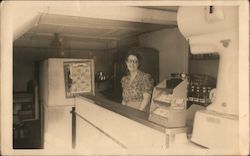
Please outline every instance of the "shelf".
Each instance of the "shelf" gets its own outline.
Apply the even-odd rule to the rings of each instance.
[[[14,94],[13,98],[13,102],[16,103],[22,103],[29,102],[33,102],[33,94],[29,93],[22,93],[20,94],[19,92],[18,94]]]
[[[19,103],[17,104],[23,104],[32,103],[33,102],[33,98],[27,98],[29,97],[25,98],[22,98],[14,99],[13,103],[14,102],[15,104]]]
[[[20,121],[23,121],[31,119],[35,119],[36,115],[35,114],[36,112],[34,95],[31,93],[27,92],[25,93],[14,93],[13,97],[14,111],[13,113],[16,114]]]
[[[217,54],[198,54],[194,55],[190,54],[189,59],[192,60],[219,60],[220,56]]]
[[[167,120],[168,120],[169,116],[169,114],[158,114],[153,112],[153,113],[150,114],[152,115],[159,118],[159,117],[163,119],[164,121],[164,119]]]
[[[201,106],[206,107],[212,103],[207,103],[203,104],[205,103],[200,103],[188,101],[187,104],[189,106],[193,105],[197,105]]]
[[[182,127],[186,125],[186,94],[183,94],[183,92],[187,93],[186,92],[188,84],[188,79],[187,78],[183,79],[170,79],[170,81],[167,80],[169,79],[165,79],[154,88],[153,97],[150,109],[150,113],[149,120],[160,125],[167,127]],[[172,87],[174,88],[169,88]]]
[[[97,83],[106,82],[111,81],[109,79],[101,80],[98,79],[94,81]]]
[[[168,94],[172,94],[173,93],[173,89],[164,88],[156,87],[155,87],[157,90],[167,92]]]
[[[171,106],[171,103],[158,100],[154,99],[153,101],[158,104],[160,104],[166,106]]]
[[[174,106],[173,105],[172,110],[185,110],[187,108],[184,106]]]

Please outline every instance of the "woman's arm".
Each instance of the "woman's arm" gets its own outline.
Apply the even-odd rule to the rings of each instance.
[[[144,92],[143,95],[143,101],[141,103],[139,110],[144,110],[149,103],[150,103],[151,96],[152,95],[146,92]]]
[[[152,75],[146,74],[143,77],[143,90],[142,88],[143,94],[143,101],[142,101],[139,109],[141,110],[145,110],[146,106],[150,103],[152,91],[153,91],[153,87],[154,81],[151,76]]]

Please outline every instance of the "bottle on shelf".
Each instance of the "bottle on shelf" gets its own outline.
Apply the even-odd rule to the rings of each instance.
[[[197,96],[196,92],[197,94],[196,89],[196,85],[194,84],[192,88],[193,88],[192,94],[193,100],[193,102],[194,104],[197,98],[196,96]]]
[[[206,91],[206,86],[202,86],[202,89],[200,98],[199,102],[203,105],[205,106],[206,105],[206,101],[207,97],[206,93],[207,89]]]
[[[205,97],[206,95],[205,105],[208,106],[211,102],[209,98],[209,91],[207,86],[206,88]]]
[[[198,102],[198,95],[197,92],[198,94],[197,89],[197,85],[194,85],[193,99],[193,101],[196,105]]]
[[[190,90],[189,94],[188,101],[193,102],[194,100],[194,86],[191,82],[190,86]]]
[[[212,87],[208,86],[207,89],[207,98],[208,96],[207,103],[210,104],[211,103],[211,99],[209,97],[210,93],[212,89]]]

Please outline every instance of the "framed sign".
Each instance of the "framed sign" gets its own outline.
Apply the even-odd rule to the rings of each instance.
[[[64,68],[65,86],[66,98],[70,98],[74,97],[75,94],[83,94],[85,93],[90,94],[94,92],[93,73],[93,62],[91,61],[72,61],[70,62],[64,62]]]

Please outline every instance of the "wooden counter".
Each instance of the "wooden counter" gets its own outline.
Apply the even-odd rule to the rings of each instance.
[[[152,128],[161,132],[166,132],[166,130],[171,131],[182,131],[186,129],[186,127],[167,128],[152,122],[148,120],[148,118],[149,114],[145,112],[137,110],[113,101],[109,100],[100,94],[98,94],[94,96],[92,95],[83,95],[79,96],[79,98],[83,98],[89,100],[95,104],[100,106],[109,110],[117,113],[128,118],[138,122],[144,125]]]
[[[105,149],[116,149],[120,151],[135,149],[163,149],[170,148],[174,144],[175,138],[175,134],[181,134],[186,142],[186,127],[171,128],[167,128],[148,121],[148,114],[144,112],[125,106],[115,102],[111,101],[100,95],[93,96],[91,95],[85,95],[83,96],[78,96],[75,101],[76,123],[76,132],[75,141],[76,149],[80,149],[85,148],[87,152],[92,153],[96,150],[101,151]]]

